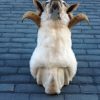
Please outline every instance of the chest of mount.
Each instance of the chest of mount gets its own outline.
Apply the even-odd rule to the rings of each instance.
[[[50,28],[48,25],[46,28],[42,28],[42,26],[38,31],[38,41],[37,39],[38,44],[36,45],[49,47],[58,48],[62,48],[60,47],[64,48],[62,47],[66,48],[67,46],[70,47],[71,45],[71,31],[70,33],[69,29],[65,28],[60,28],[54,29],[56,28]]]

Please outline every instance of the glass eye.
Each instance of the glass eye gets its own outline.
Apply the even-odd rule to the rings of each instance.
[[[66,6],[67,6],[65,2],[62,3]]]

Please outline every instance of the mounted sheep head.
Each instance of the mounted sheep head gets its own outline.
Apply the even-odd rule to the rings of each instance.
[[[39,27],[38,32],[37,45],[32,55],[30,62],[30,71],[33,77],[36,78],[37,83],[41,85],[45,88],[45,92],[48,94],[58,94],[61,92],[61,88],[65,85],[68,85],[75,75],[77,70],[77,62],[73,51],[71,47],[72,47],[71,34],[70,28],[75,25],[79,22],[83,20],[88,20],[87,16],[83,14],[78,14],[78,15],[74,17],[72,13],[72,11],[76,10],[79,5],[80,4],[74,4],[70,6],[64,1],[62,0],[49,0],[45,2],[41,3],[37,0],[34,0],[33,2],[36,7],[38,12],[36,13],[29,11],[24,14],[23,19],[27,18],[33,20]]]
[[[68,13],[68,17],[66,17],[66,19],[67,22],[69,19],[68,27],[71,28],[77,24],[78,23],[85,20],[88,22],[89,22],[88,18],[85,14],[81,13],[83,14],[78,14],[78,15],[74,17],[72,13],[72,11],[76,10],[78,8],[79,4],[79,3],[71,5],[70,7],[65,1],[61,0],[52,0],[44,1],[41,3],[37,0],[33,0],[33,4],[37,7],[38,11],[37,9],[37,13],[30,11],[26,12],[23,16],[22,20],[24,20],[26,18],[30,19],[35,22],[38,27],[40,27],[41,23],[41,16],[45,11],[48,17],[50,17],[50,15],[49,13],[52,13],[52,16],[51,17],[55,19],[56,18],[60,18],[62,15],[63,13],[65,16],[67,16]],[[66,12],[66,15],[65,14]]]

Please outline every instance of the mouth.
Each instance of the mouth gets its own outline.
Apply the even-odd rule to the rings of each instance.
[[[54,1],[50,2],[50,10],[51,18],[57,20],[55,19],[60,19],[61,6],[61,5],[60,1]]]

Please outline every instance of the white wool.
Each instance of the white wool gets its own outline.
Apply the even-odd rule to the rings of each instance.
[[[41,23],[40,27],[38,31],[37,45],[31,57],[30,62],[30,70],[33,77],[36,78],[38,84],[42,84],[44,86],[46,94],[47,93],[57,93],[59,94],[61,89],[63,86],[64,85],[68,85],[69,83],[72,79],[76,73],[77,69],[77,62],[74,53],[72,49],[72,46],[71,33],[68,27],[67,26],[69,22],[69,18],[67,14],[63,11],[61,11],[60,16],[61,19],[55,21],[51,19],[51,15],[48,12],[48,7],[42,14],[41,19]],[[43,66],[43,70],[42,68]]]
[[[55,22],[51,20],[46,20],[46,17],[41,16],[43,17],[43,18],[40,29],[38,30],[38,34],[37,45],[32,55],[30,62],[30,66],[33,71],[34,69],[34,72],[32,71],[34,73],[34,77],[35,77],[36,71],[37,68],[42,67],[47,67],[45,68],[54,67],[72,67],[76,69],[77,64],[75,56],[72,49],[71,33],[70,30],[65,26],[67,26],[67,22],[66,20],[64,24],[64,20],[59,21]]]
[[[63,24],[68,25],[68,24],[70,20],[68,15],[63,11],[61,11],[60,16],[61,20],[59,21]],[[47,12],[49,12],[48,9],[44,11],[41,16],[41,21],[44,22],[51,20],[51,14]]]

